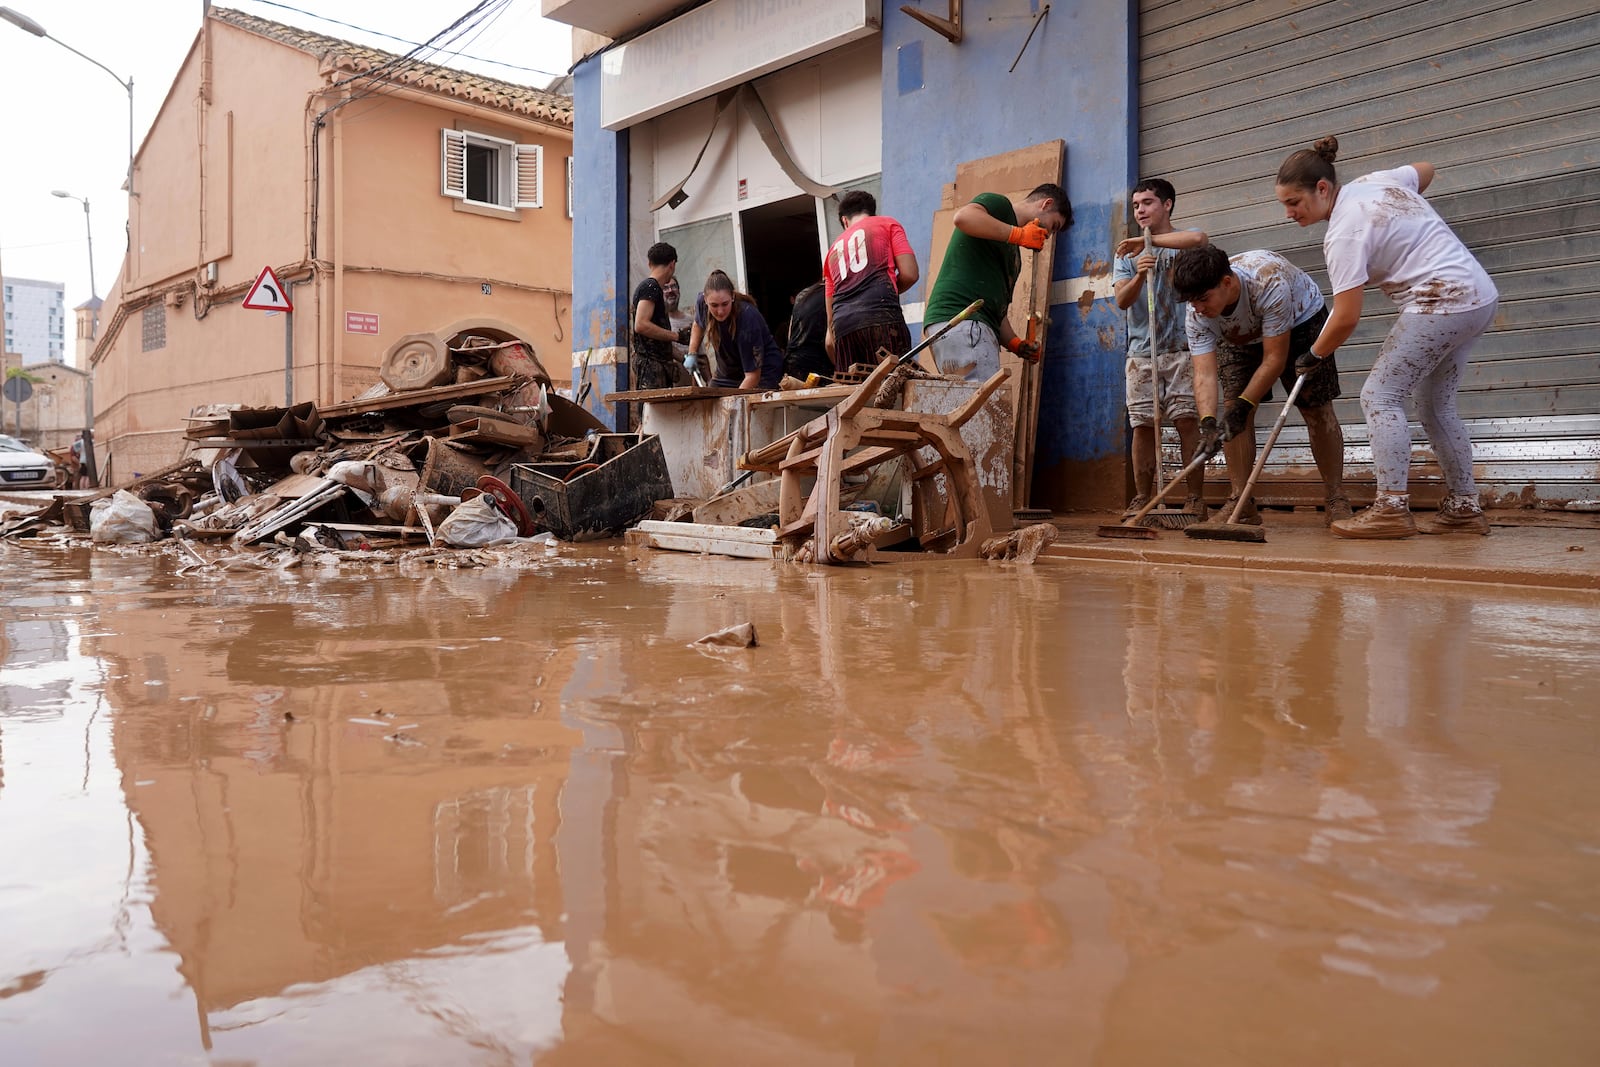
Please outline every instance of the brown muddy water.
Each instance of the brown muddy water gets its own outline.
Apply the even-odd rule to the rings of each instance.
[[[531,570],[179,575],[171,558],[10,550],[0,560],[0,1064],[1378,1064],[1589,1065],[1600,1061],[1600,620],[1594,597],[1049,563],[1023,568],[962,564],[824,570],[659,555],[636,565],[617,547],[561,551]],[[753,650],[700,650],[691,640],[749,619],[762,639]]]

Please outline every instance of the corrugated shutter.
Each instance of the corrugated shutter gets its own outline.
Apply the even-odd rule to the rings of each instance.
[[[514,146],[515,160],[515,186],[514,205],[519,208],[541,208],[543,199],[542,166],[542,146],[519,144]]]
[[[1286,221],[1273,196],[1273,176],[1285,155],[1330,132],[1341,139],[1339,174],[1345,179],[1420,159],[1440,168],[1428,197],[1493,276],[1502,296],[1497,324],[1475,347],[1459,403],[1471,426],[1480,483],[1506,502],[1600,497],[1600,197],[1600,22],[1592,0],[1251,0],[1221,6],[1211,0],[1141,0],[1140,175],[1167,177],[1178,188],[1177,225],[1204,228],[1228,252],[1272,247],[1312,273],[1328,293],[1320,246],[1323,225],[1303,230]],[[1368,291],[1361,327],[1339,354],[1344,397],[1335,405],[1347,435],[1347,474],[1360,490],[1371,488],[1370,457],[1357,395],[1395,313],[1387,297]],[[1269,502],[1321,499],[1303,429],[1293,415],[1258,496]],[[1438,470],[1416,423],[1413,491],[1426,500],[1438,492]]]
[[[461,199],[466,197],[465,133],[450,129],[441,129],[441,193],[445,196]]]

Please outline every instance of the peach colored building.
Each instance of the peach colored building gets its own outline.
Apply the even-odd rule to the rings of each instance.
[[[231,10],[211,8],[135,158],[130,252],[106,302],[92,356],[97,440],[113,481],[171,462],[181,453],[183,420],[198,404],[231,403],[253,406],[347,400],[374,382],[385,351],[403,335],[488,319],[532,342],[544,358],[570,350],[571,224],[567,177],[572,145],[571,97],[419,62]],[[248,289],[268,265],[287,289],[292,316],[242,308]]]

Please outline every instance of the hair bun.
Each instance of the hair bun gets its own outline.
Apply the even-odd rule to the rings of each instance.
[[[1316,140],[1312,147],[1314,152],[1321,158],[1330,164],[1336,161],[1339,145],[1337,136],[1329,135]]]

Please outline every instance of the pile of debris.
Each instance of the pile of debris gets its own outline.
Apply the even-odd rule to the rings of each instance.
[[[613,433],[591,413],[555,392],[531,345],[518,338],[469,331],[444,340],[435,334],[411,334],[389,348],[377,384],[352,400],[319,409],[310,402],[264,410],[222,406],[196,412],[188,422],[189,458],[123,486],[75,498],[59,497],[47,508],[0,523],[0,536],[44,536],[62,525],[104,543],[137,543],[177,536],[188,539],[229,539],[236,546],[310,539],[329,551],[366,550],[415,542],[470,548],[510,543],[544,532],[568,541],[615,535],[672,493],[658,439]]]

